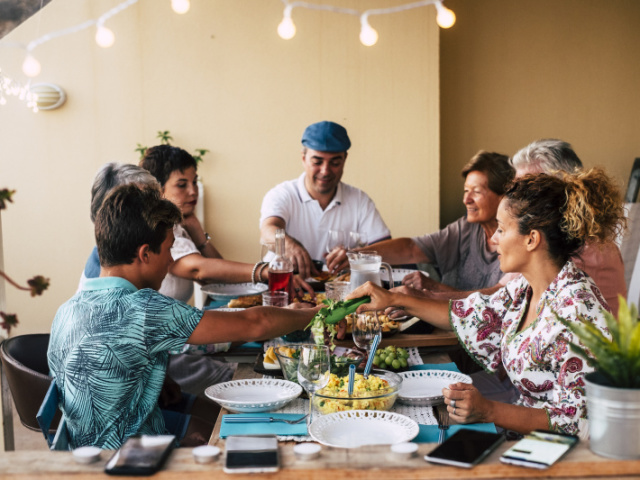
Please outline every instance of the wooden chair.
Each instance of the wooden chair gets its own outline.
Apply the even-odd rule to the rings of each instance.
[[[49,369],[47,361],[47,352],[49,340],[49,334],[30,334],[10,338],[0,343],[0,357],[18,415],[22,424],[30,430],[42,431],[36,417],[53,379],[48,375]],[[61,415],[58,411],[50,426],[50,433],[55,433]]]

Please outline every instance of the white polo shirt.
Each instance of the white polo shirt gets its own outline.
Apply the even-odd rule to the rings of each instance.
[[[341,230],[347,232],[366,232],[368,243],[373,243],[390,237],[390,232],[372,201],[365,192],[342,182],[338,185],[336,194],[325,210],[321,208],[319,202],[310,196],[304,184],[305,172],[298,179],[284,182],[271,189],[265,196],[262,202],[260,224],[269,217],[279,217],[285,221],[287,234],[296,239],[306,248],[312,259],[323,260],[326,252],[326,245],[329,230]]]

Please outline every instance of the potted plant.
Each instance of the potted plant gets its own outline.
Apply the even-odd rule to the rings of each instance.
[[[612,314],[604,312],[611,339],[580,316],[577,322],[558,318],[580,341],[581,345],[571,344],[572,350],[581,355],[595,368],[595,372],[589,373],[585,377],[590,439],[590,448],[596,454],[619,459],[640,459],[640,324],[638,320],[638,311],[635,305],[628,306],[623,297],[619,296],[620,304],[617,320]]]

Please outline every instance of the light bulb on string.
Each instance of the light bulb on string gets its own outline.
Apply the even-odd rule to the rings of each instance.
[[[436,21],[439,26],[444,29],[449,28],[455,24],[456,18],[455,13],[451,10],[443,6],[441,2],[435,3],[437,14]]]
[[[22,67],[23,73],[29,77],[35,77],[40,74],[41,70],[41,66],[37,59],[36,59],[30,54],[28,54],[23,63]]]
[[[171,0],[171,6],[174,12],[178,14],[184,14],[188,12],[190,8],[190,0]]]
[[[294,37],[296,33],[296,29],[295,25],[292,20],[291,15],[291,7],[287,6],[284,11],[283,18],[279,25],[277,29],[278,35],[283,39],[288,40]]]
[[[376,30],[371,27],[366,16],[364,14],[361,18],[361,29],[359,37],[362,44],[366,46],[372,46],[377,43],[378,39],[378,34]]]
[[[109,48],[114,44],[115,40],[115,36],[113,32],[109,29],[103,25],[99,25],[96,32],[95,38],[96,42],[100,47],[105,48]]]

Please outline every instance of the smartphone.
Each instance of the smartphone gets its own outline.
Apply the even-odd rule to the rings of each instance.
[[[159,470],[171,451],[175,445],[175,435],[143,435],[128,438],[122,446],[115,453],[106,464],[105,469],[105,473],[113,475],[151,475]]]
[[[226,455],[223,471],[229,473],[277,472],[279,468],[279,454],[277,437],[274,435],[256,435],[252,436],[236,435],[226,437],[225,451]]]
[[[504,463],[539,469],[546,469],[557,461],[577,444],[579,441],[578,437],[560,433],[542,430],[535,430],[520,440],[503,454],[499,460]]]
[[[504,434],[493,433],[467,429],[461,429],[424,457],[426,461],[433,463],[443,464],[466,468],[470,468],[480,462],[500,445],[505,439]]]

